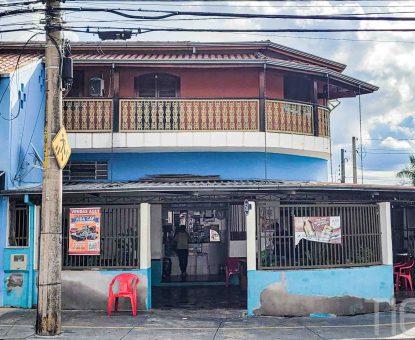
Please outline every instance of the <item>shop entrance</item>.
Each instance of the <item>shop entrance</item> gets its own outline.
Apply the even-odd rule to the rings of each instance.
[[[152,244],[155,248],[152,252],[152,304],[154,308],[231,308],[246,309],[246,243],[245,220],[242,205],[222,203],[209,203],[179,204],[175,203],[159,205],[154,214],[159,216],[159,227],[153,228],[157,218],[152,217]],[[228,275],[233,271],[235,275]]]
[[[392,203],[391,208],[392,246],[393,251],[394,269],[395,297],[398,304],[408,298],[413,298],[415,295],[415,291],[410,288],[410,282],[412,282],[414,289],[415,249],[415,206],[410,204]]]

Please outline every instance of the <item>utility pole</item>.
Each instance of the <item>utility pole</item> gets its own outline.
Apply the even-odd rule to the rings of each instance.
[[[356,146],[356,137],[352,137],[352,157],[353,175],[353,184],[357,184],[357,171],[356,154],[357,153]]]
[[[62,122],[62,98],[60,70],[61,66],[61,22],[60,1],[46,0],[46,10],[45,14],[46,30],[45,62],[46,80],[46,112],[44,138],[44,159],[42,201],[42,221],[40,233],[39,273],[38,278],[38,302],[36,326],[36,334],[43,336],[53,336],[61,333],[61,284],[62,240],[62,172],[58,164],[52,148],[52,140],[61,128]]]
[[[345,149],[341,149],[341,183],[345,183],[345,176],[346,178],[345,173]]]

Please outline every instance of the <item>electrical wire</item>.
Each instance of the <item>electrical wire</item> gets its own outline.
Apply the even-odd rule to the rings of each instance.
[[[19,162],[18,172],[22,169],[23,163],[27,155],[36,130],[37,125],[39,120],[40,114],[42,111],[43,106],[45,101],[45,94],[43,94],[42,98],[36,117],[35,123],[33,127],[32,133],[27,145],[21,164]],[[16,179],[17,174],[16,172],[15,179]],[[28,173],[25,174],[25,175],[26,176]],[[19,177],[23,177],[25,176],[21,176]]]
[[[298,28],[290,29],[286,28],[280,29],[223,29],[215,28],[217,29],[207,28],[149,28],[145,27],[139,28],[134,27],[126,28],[112,27],[114,26],[104,27],[97,27],[85,26],[81,27],[77,26],[65,26],[59,27],[55,26],[56,29],[60,28],[65,31],[68,31],[82,33],[98,34],[104,29],[121,30],[119,29],[135,31],[133,34],[141,34],[153,32],[199,32],[234,33],[249,33],[256,32],[261,33],[261,32],[289,33],[287,32],[294,33],[306,32],[313,33],[329,33],[352,32],[415,32],[415,28],[400,29],[388,28],[382,29],[376,28],[364,29],[360,28],[334,29],[296,29]]]
[[[313,19],[318,20],[329,20],[352,21],[415,21],[415,17],[399,17],[387,16],[369,17],[349,15],[313,15],[279,14],[262,14],[244,13],[222,12],[200,11],[180,11],[132,8],[118,8],[114,9],[110,8],[82,7],[61,7],[60,9],[64,11],[71,10],[69,11],[96,12],[107,12],[128,18],[147,19],[162,19],[177,16],[187,16],[210,17],[214,16],[221,17],[267,19],[298,19],[309,20]],[[157,13],[161,15],[148,17],[129,14],[123,12]],[[53,6],[50,10],[54,10]]]
[[[36,32],[27,40],[23,46],[17,59],[16,64],[14,69],[15,71],[10,78],[8,83],[0,98],[0,103],[1,103],[6,93],[10,88],[10,86],[14,78],[18,72],[17,71],[20,61],[25,49],[32,39],[36,37],[38,35],[42,33],[40,32]],[[14,117],[11,112],[11,118],[6,117],[5,118],[1,112],[0,111],[0,116],[3,120],[10,121],[11,121],[15,119],[19,116],[20,112],[20,105],[17,107],[19,107],[18,111]]]
[[[36,4],[42,3],[44,1],[40,0],[35,0],[33,1],[24,1],[17,3],[1,3],[0,6],[3,7],[23,6],[24,6]]]
[[[148,19],[159,20],[177,16],[218,17],[246,18],[255,19],[282,19],[323,20],[359,21],[399,21],[406,22],[415,21],[415,17],[405,17],[383,16],[373,17],[369,16],[341,15],[302,15],[280,14],[264,14],[242,13],[222,12],[200,11],[180,11],[132,8],[109,8],[87,7],[60,7],[58,8],[50,7],[50,11],[58,10],[62,11],[85,12],[105,12],[128,18],[139,19]],[[0,12],[0,17],[22,14],[26,13],[43,12],[45,9],[37,8],[30,8],[28,9],[19,9]],[[124,12],[157,13],[160,15],[153,15],[149,16],[128,14]]]

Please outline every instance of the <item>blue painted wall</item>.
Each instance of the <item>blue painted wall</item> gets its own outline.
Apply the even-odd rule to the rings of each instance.
[[[220,175],[222,179],[264,179],[265,173],[265,157],[263,153],[253,152],[187,152],[167,153],[162,153],[73,153],[71,160],[105,160],[109,161],[110,180],[116,181],[131,180],[137,180],[147,175],[158,174],[183,174],[206,175]],[[267,154],[267,171],[268,179],[327,181],[327,161],[323,159],[301,156],[278,154]]]
[[[0,116],[0,143],[3,157],[0,157],[0,171],[5,171],[5,183],[6,189],[18,188],[38,185],[42,179],[42,170],[34,166],[41,165],[35,161],[31,144],[35,147],[38,153],[43,157],[43,130],[45,115],[45,100],[44,67],[42,63],[36,62],[24,67],[7,77],[0,77]],[[6,248],[7,242],[6,238],[8,221],[7,216],[8,203],[7,198],[0,196],[0,219],[1,223],[0,236],[0,279],[3,283],[0,287],[0,306],[6,305],[26,307],[31,307],[32,303],[36,303],[37,293],[35,287],[35,278],[36,274],[33,270],[32,255],[27,248]],[[24,253],[28,254],[28,270],[17,272],[23,274],[24,286],[8,291],[6,285],[7,278],[11,275],[9,259],[12,253],[18,254]],[[33,248],[33,206],[30,211],[31,217],[31,245]]]
[[[248,314],[253,315],[255,310],[261,306],[260,297],[262,292],[268,287],[273,284],[281,282],[283,274],[285,278],[285,287],[288,294],[307,296],[334,297],[349,296],[366,299],[372,299],[378,302],[384,302],[391,303],[394,297],[393,282],[393,268],[389,265],[382,265],[378,266],[346,268],[304,270],[270,271],[258,271],[254,270],[248,271]]]
[[[0,141],[3,152],[8,154],[8,157],[0,157],[0,170],[6,171],[6,189],[36,185],[42,181],[42,170],[34,167],[34,159],[32,149],[30,145],[32,144],[43,158],[43,130],[45,114],[44,66],[40,63],[35,63],[30,66],[25,67],[10,77],[0,78],[0,94],[6,93],[0,103],[0,112],[2,117],[6,119],[0,119]]]
[[[64,309],[97,310],[101,310],[106,309],[108,298],[108,288],[113,277],[122,273],[133,273],[139,277],[138,292],[137,290],[138,309],[151,309],[151,268],[146,269],[116,270],[73,270],[75,271],[66,270],[62,272],[62,305]],[[120,309],[130,309],[130,301],[122,301]],[[114,289],[117,289],[115,285]]]

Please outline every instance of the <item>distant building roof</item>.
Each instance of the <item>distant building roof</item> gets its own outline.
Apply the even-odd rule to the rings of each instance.
[[[8,74],[13,72],[16,68],[17,65],[20,68],[40,59],[40,55],[36,53],[27,53],[23,54],[17,53],[4,53],[0,52],[0,75]],[[18,59],[20,55],[20,60]]]

